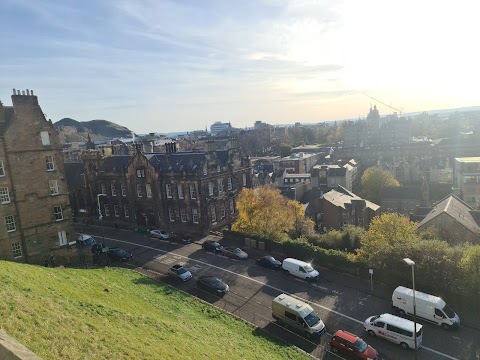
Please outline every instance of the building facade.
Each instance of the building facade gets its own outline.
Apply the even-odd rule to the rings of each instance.
[[[473,208],[478,209],[480,202],[480,157],[462,157],[460,158],[455,158],[454,169],[454,179],[455,193],[458,194],[463,201]]]

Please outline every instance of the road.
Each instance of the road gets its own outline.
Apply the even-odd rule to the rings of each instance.
[[[388,360],[399,359],[414,359],[414,350],[402,350],[400,346],[381,339],[368,337],[363,330],[363,321],[369,316],[391,311],[390,302],[372,295],[332,281],[319,280],[315,285],[287,275],[280,271],[267,270],[254,264],[254,259],[236,260],[202,250],[200,245],[196,243],[181,245],[155,239],[128,231],[105,229],[105,237],[102,241],[102,232],[100,228],[91,227],[87,233],[94,235],[97,240],[105,242],[109,246],[119,246],[132,253],[134,257],[132,265],[150,270],[155,277],[232,313],[282,338],[318,358],[328,360],[341,358],[329,352],[328,340],[337,329],[343,329],[360,335],[380,353],[380,359]],[[435,325],[424,323],[423,346],[417,352],[419,360],[436,359],[480,359],[480,331],[462,325],[458,331],[446,331]],[[312,342],[275,324],[271,316],[271,303],[273,298],[282,292],[292,294],[311,304],[325,323],[327,334],[318,342]],[[183,263],[193,274],[194,278],[203,275],[212,275],[222,278],[230,287],[230,291],[224,298],[217,298],[201,291],[195,287],[195,280],[181,284],[165,275],[170,266],[177,263]]]

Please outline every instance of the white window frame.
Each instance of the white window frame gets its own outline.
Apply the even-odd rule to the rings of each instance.
[[[172,198],[171,184],[165,184],[166,197],[168,198]]]
[[[232,199],[234,198],[230,199],[230,208],[231,214],[235,214],[235,208],[234,199]]]
[[[114,213],[115,217],[120,217],[119,206],[120,205],[116,204],[114,206]]]
[[[229,191],[232,190],[232,179],[230,176],[227,180],[227,188]]]
[[[58,231],[58,235],[59,243],[60,246],[63,246],[68,244],[68,240],[66,235],[66,231],[62,230],[64,231]]]
[[[181,206],[180,211],[181,222],[187,222],[187,220],[186,211],[184,207],[182,207]]]
[[[47,171],[53,171],[55,170],[55,166],[54,159],[52,155],[49,155],[45,156]]]
[[[243,181],[243,186],[245,187],[247,184],[247,175],[244,173],[242,177]]]
[[[142,186],[141,184],[137,184],[136,188],[137,192],[137,197],[143,197]]]
[[[49,180],[49,184],[50,190],[51,195],[54,196],[59,194],[58,180]]]
[[[103,195],[107,195],[106,186],[104,183],[101,183],[101,192]]]
[[[213,196],[214,194],[214,183],[210,181],[208,184],[209,188],[209,196]]]
[[[48,131],[42,131],[41,133],[40,131],[41,141],[43,146],[47,146],[51,145],[50,143],[50,139]]]
[[[127,193],[126,195],[126,187],[124,183],[121,183],[121,191],[122,197],[126,197]]]
[[[173,207],[169,207],[168,209],[169,213],[169,221],[171,222],[175,222],[175,211]]]
[[[7,204],[11,202],[10,200],[9,191],[8,187],[1,187],[0,190],[0,194],[1,204]]]
[[[190,193],[190,197],[191,199],[195,199],[197,198],[196,195],[196,189],[195,184],[190,184],[189,187]]]
[[[177,184],[177,188],[178,196],[179,199],[184,199],[184,195],[183,188],[182,184]]]
[[[62,206],[60,205],[56,205],[58,206],[54,206],[54,211],[55,221],[60,221],[64,220]]]
[[[145,178],[145,169],[137,169],[136,172],[138,178]]]
[[[225,204],[221,204],[220,207],[220,214],[222,219],[224,219],[226,217],[226,213]]]
[[[219,193],[223,193],[224,189],[223,184],[223,179],[221,178],[217,180],[218,184],[218,189]]]
[[[104,215],[107,217],[111,216],[110,215],[110,210],[108,204],[104,204]]]
[[[15,242],[17,243],[12,243],[12,251],[13,257],[14,259],[19,258],[20,258],[23,256],[22,252],[22,248],[20,242]]]
[[[210,207],[210,211],[212,222],[212,223],[216,223],[217,219],[216,214],[216,209],[215,205],[211,205]]]
[[[111,185],[111,194],[112,196],[116,196],[116,188],[115,183],[112,182]]]
[[[192,222],[195,224],[199,224],[199,218],[198,209],[196,208],[192,208]]]
[[[5,173],[3,162],[3,160],[0,160],[0,177],[4,177],[6,176]]]
[[[151,184],[147,183],[146,186],[146,194],[147,198],[152,198]]]
[[[127,205],[124,205],[124,216],[125,218],[129,218],[129,210]]]
[[[5,217],[5,224],[7,232],[11,232],[16,231],[16,228],[15,219],[13,215],[8,215],[6,216]]]

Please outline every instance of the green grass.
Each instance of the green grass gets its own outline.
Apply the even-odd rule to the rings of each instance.
[[[5,331],[44,359],[251,359],[309,359],[307,355],[266,335],[253,327],[209,305],[199,301],[166,285],[126,269],[78,269],[50,268],[0,261],[0,324]]]

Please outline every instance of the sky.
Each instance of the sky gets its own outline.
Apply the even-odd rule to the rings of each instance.
[[[207,129],[216,121],[227,122],[238,128],[250,127],[258,120],[271,124],[311,123],[365,117],[372,105],[376,104],[382,116],[401,111],[405,113],[480,105],[480,48],[478,44],[480,3],[472,0],[443,1],[417,0],[326,0],[322,1],[244,0],[176,0],[101,0],[0,0],[0,101],[10,106],[12,89],[33,89],[46,116],[54,122],[66,117],[81,121],[105,119],[127,127],[136,133],[189,131]]]

